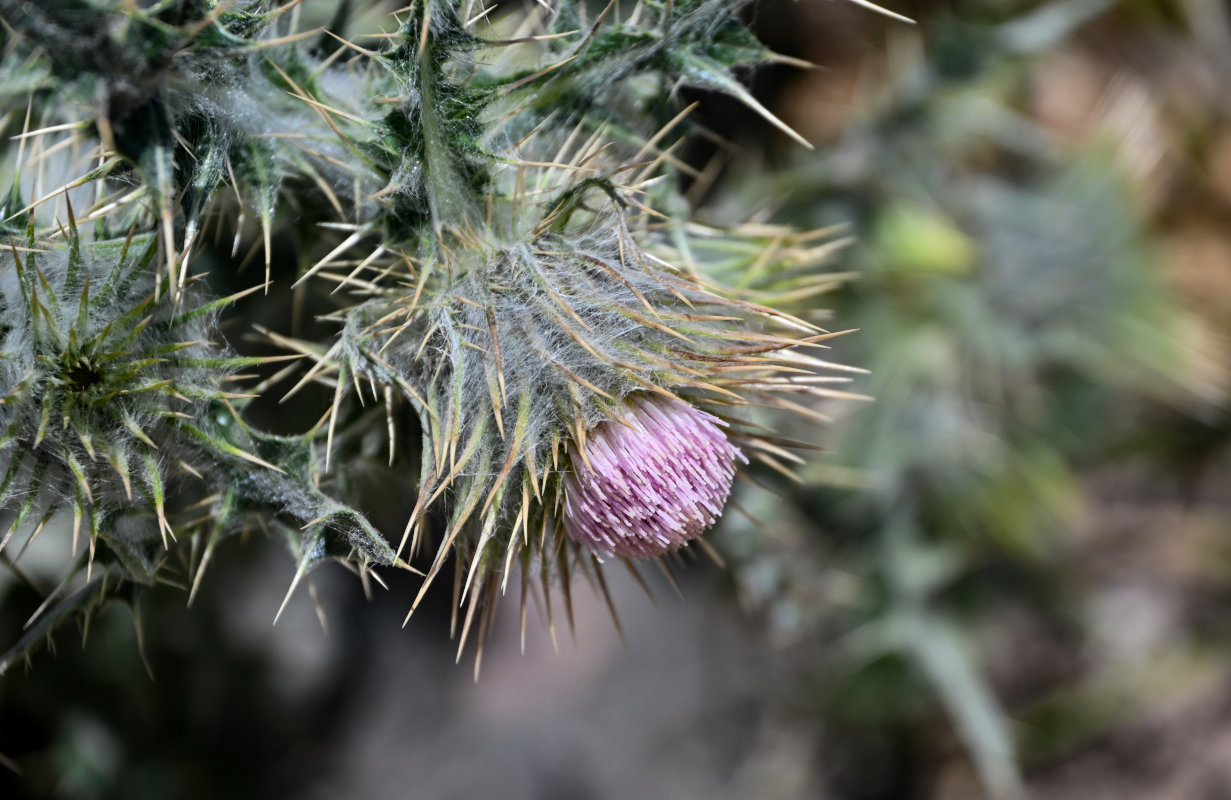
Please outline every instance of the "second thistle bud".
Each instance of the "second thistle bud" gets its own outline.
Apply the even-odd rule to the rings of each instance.
[[[569,536],[598,554],[640,559],[654,557],[677,549],[704,533],[721,514],[735,474],[734,459],[746,460],[721,429],[722,421],[682,401],[647,395],[633,395],[624,418],[601,423],[588,433],[581,453],[574,447],[571,472],[565,480],[564,526]]]

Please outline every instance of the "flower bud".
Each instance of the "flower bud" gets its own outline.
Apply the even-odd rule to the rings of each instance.
[[[731,487],[737,458],[747,461],[721,429],[722,421],[682,401],[641,394],[631,397],[626,417],[601,423],[586,435],[583,456],[573,447],[571,472],[565,479],[564,526],[569,536],[598,554],[641,559],[654,557],[680,548],[703,533],[719,518]]]

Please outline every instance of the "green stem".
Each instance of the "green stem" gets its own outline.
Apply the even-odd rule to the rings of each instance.
[[[433,64],[433,39],[429,32],[418,55],[419,60],[418,79],[422,113],[422,128],[424,139],[425,170],[427,174],[430,211],[434,228],[438,234],[447,223],[456,227],[474,215],[477,206],[464,190],[465,183],[455,169],[440,121],[435,111],[436,93],[436,75]]]

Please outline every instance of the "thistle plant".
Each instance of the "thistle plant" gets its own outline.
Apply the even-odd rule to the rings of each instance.
[[[454,602],[466,610],[462,646],[476,621],[480,643],[511,576],[520,574],[523,621],[529,586],[541,586],[550,620],[552,587],[583,573],[605,594],[600,559],[651,560],[695,541],[721,514],[736,468],[753,460],[785,472],[792,443],[763,428],[760,405],[816,416],[807,397],[841,395],[836,367],[813,352],[829,337],[811,303],[838,280],[817,268],[835,245],[822,235],[765,227],[715,229],[696,223],[681,191],[682,177],[698,174],[673,153],[694,127],[675,89],[690,86],[732,95],[787,132],[737,81],[733,69],[780,58],[757,43],[728,2],[641,2],[629,12],[565,0],[531,10],[427,0],[383,16],[379,5],[349,16],[374,22],[370,31],[347,31],[347,2],[324,28],[312,28],[310,2],[0,2],[6,84],[2,124],[21,131],[7,144],[12,188],[3,223],[11,245],[0,270],[5,316],[3,373],[6,475],[0,493],[13,532],[66,508],[88,536],[85,571],[104,555],[116,580],[50,614],[36,633],[127,584],[182,580],[195,590],[215,548],[226,535],[253,527],[283,529],[298,561],[295,584],[317,564],[338,557],[367,577],[377,565],[423,571],[412,612],[450,559],[455,566]],[[389,464],[401,470],[415,505],[402,533],[376,531],[350,503],[344,445],[371,432],[386,436]],[[318,304],[329,332],[316,339],[299,334],[303,322],[224,333],[235,300],[256,293]],[[253,398],[274,394],[292,405],[310,384],[326,388],[333,400],[317,423],[290,437],[255,430],[245,412]],[[220,299],[206,287],[239,283],[244,250],[265,264],[264,279]],[[230,343],[255,337],[286,355],[238,357]],[[300,257],[293,280],[274,278],[283,241]],[[398,409],[409,405],[419,426],[397,425]],[[3,665],[36,641],[29,635]]]

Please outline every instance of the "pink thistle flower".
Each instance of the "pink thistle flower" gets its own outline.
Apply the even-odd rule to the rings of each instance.
[[[628,412],[622,419],[602,422],[587,434],[583,457],[572,448],[572,471],[565,477],[564,526],[568,535],[600,556],[614,555],[639,559],[655,557],[679,548],[701,535],[721,514],[735,474],[734,458],[747,462],[741,451],[729,442],[721,427],[727,423],[686,403],[653,395],[634,395],[629,401]]]

